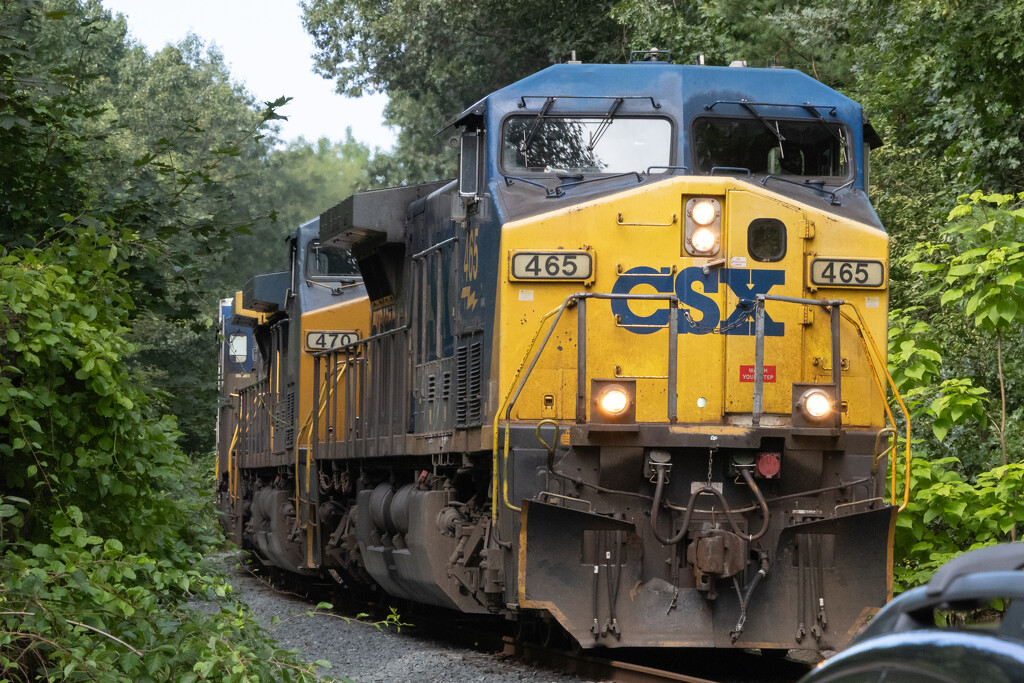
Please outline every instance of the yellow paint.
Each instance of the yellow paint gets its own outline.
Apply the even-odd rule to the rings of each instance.
[[[368,298],[364,296],[305,313],[301,317],[300,339],[304,348],[306,332],[315,330],[336,331],[344,330],[355,331],[360,339],[367,336],[370,328],[370,306]],[[306,389],[296,397],[296,413],[303,421],[311,417],[314,400],[312,393],[314,364],[313,356],[315,352],[303,348],[300,361],[298,386]],[[344,414],[344,394],[343,385],[338,385],[341,392],[337,398],[338,407],[336,424],[340,424]],[[321,421],[320,432],[316,437],[322,441],[325,437],[325,423]],[[321,375],[320,383],[323,390],[324,379]],[[342,439],[344,434],[339,434],[337,438]]]
[[[857,305],[871,338],[885,339],[888,300],[886,289],[808,288],[806,269],[810,256],[888,260],[888,237],[883,231],[800,204],[771,191],[726,177],[680,177],[504,225],[502,232],[496,336],[501,339],[498,396],[510,395],[517,372],[542,320],[570,294],[585,291],[610,293],[620,274],[634,267],[669,268],[674,278],[681,270],[723,258],[725,268],[786,271],[784,284],[773,285],[770,294],[813,299],[844,299]],[[725,425],[728,415],[751,413],[754,382],[741,380],[741,367],[754,365],[754,335],[678,334],[678,421],[680,425]],[[641,335],[616,326],[609,301],[588,300],[587,378],[636,377],[638,422],[667,422],[667,329]],[[766,337],[764,365],[775,367],[775,381],[764,383],[764,412],[789,416],[793,383],[831,381],[831,349],[828,311],[819,308],[806,325],[803,305],[768,302],[765,310],[774,321],[785,323],[785,337]],[[573,308],[564,313],[512,411],[512,420],[574,419],[576,402],[577,319]],[[854,326],[845,320],[841,325],[842,356],[850,365],[843,373],[844,425],[881,428],[885,419],[868,353]],[[595,256],[593,285],[545,280],[510,282],[508,255],[514,250],[560,250],[590,250]],[[651,217],[683,216],[686,202],[693,197],[715,197],[722,205],[721,249],[711,257],[689,257],[683,246],[684,221],[655,220]],[[747,227],[754,218],[777,218],[787,226],[786,256],[778,263],[755,262],[747,251]],[[695,282],[692,289],[716,300],[723,323],[737,306],[738,296],[723,282],[716,292],[703,292],[702,282]],[[666,302],[629,302],[630,309],[640,317],[668,307]],[[650,219],[650,224],[628,225],[618,217]],[[543,395],[554,394],[554,408],[544,409]],[[653,287],[638,284],[632,293],[655,293]],[[700,324],[702,312],[689,308],[693,320]]]
[[[252,327],[266,323],[269,314],[249,309],[244,308],[242,304],[242,291],[236,291],[234,298],[232,309],[232,314],[249,326]]]

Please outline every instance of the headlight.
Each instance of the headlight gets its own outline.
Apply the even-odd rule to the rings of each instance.
[[[706,226],[712,223],[715,219],[717,215],[717,207],[708,200],[701,200],[693,204],[691,211],[691,215],[695,223],[701,226]]]
[[[721,249],[722,217],[722,204],[717,198],[692,198],[686,201],[684,209],[685,222],[683,246],[686,253],[692,256],[705,257],[715,255]]]
[[[717,245],[717,236],[714,231],[708,228],[702,227],[694,231],[691,237],[691,242],[694,250],[699,253],[704,254],[715,253]]]
[[[590,401],[591,405],[590,420],[592,426],[603,425],[629,425],[635,423],[636,415],[636,385],[634,379],[622,378],[592,378],[591,382]]]
[[[606,389],[599,398],[599,405],[602,411],[612,416],[616,416],[621,414],[628,408],[630,400],[626,391],[619,387],[613,386]]]
[[[800,402],[800,407],[808,417],[817,420],[821,419],[830,414],[833,409],[832,400],[826,392],[819,390],[812,390],[805,393]]]

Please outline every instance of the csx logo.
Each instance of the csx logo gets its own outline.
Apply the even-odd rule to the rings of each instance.
[[[720,285],[725,285],[742,301],[753,302],[757,294],[766,294],[773,286],[785,284],[785,270],[756,270],[737,268],[716,269],[705,275],[701,267],[684,268],[674,278],[669,267],[657,269],[640,265],[621,274],[614,284],[612,292],[618,294],[630,294],[639,286],[652,287],[657,293],[669,294],[674,292],[682,304],[701,315],[692,322],[683,315],[679,316],[678,330],[680,334],[705,334],[717,330],[725,335],[754,336],[755,328],[751,305],[738,305],[723,322],[719,302],[706,294],[719,294]],[[637,334],[651,334],[668,325],[669,311],[665,308],[646,316],[637,315],[630,307],[630,300],[614,299],[611,303],[613,313],[619,316],[624,327]],[[773,320],[765,313],[765,336],[784,336],[784,324]],[[694,290],[695,283],[702,283],[703,293]]]

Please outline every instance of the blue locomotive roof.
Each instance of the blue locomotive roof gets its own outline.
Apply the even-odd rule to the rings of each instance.
[[[491,131],[498,131],[507,116],[537,114],[547,107],[546,114],[573,113],[597,116],[607,113],[617,99],[622,99],[614,116],[651,116],[669,118],[675,126],[673,157],[675,166],[691,167],[691,125],[699,117],[716,116],[753,119],[757,118],[822,120],[827,123],[841,122],[848,129],[853,157],[858,160],[852,186],[863,192],[865,188],[865,171],[863,162],[864,122],[861,105],[805,74],[792,69],[677,65],[662,63],[634,63],[630,64],[559,64],[522,79],[487,96],[463,112],[454,122],[459,125],[483,124]],[[501,178],[497,135],[490,135],[489,171],[490,178]]]

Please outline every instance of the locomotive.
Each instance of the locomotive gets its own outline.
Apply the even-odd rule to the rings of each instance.
[[[291,270],[257,276],[228,303],[223,324],[250,331],[255,349],[249,379],[224,371],[217,500],[229,535],[267,565],[302,576],[329,575],[344,584],[461,612],[491,614],[568,635],[582,647],[706,647],[839,649],[891,595],[892,531],[910,479],[897,480],[897,426],[887,398],[886,355],[888,240],[867,198],[870,147],[882,144],[857,103],[799,72],[788,69],[676,65],[644,54],[624,65],[559,63],[482,98],[447,125],[460,158],[456,180],[356,193],[303,226],[290,238]]]

